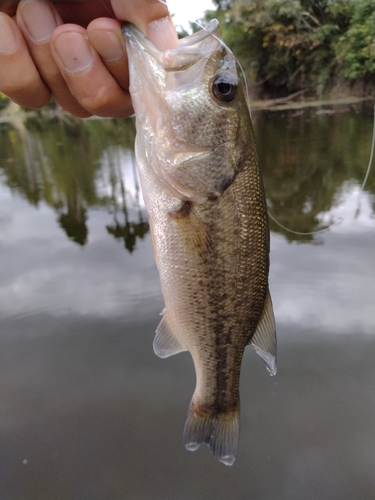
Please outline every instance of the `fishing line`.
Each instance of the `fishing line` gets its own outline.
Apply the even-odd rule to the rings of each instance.
[[[371,149],[369,162],[365,177],[361,187],[359,195],[361,195],[363,191],[367,181],[372,164],[374,154],[375,144],[375,98],[374,101],[374,114],[373,127],[373,131],[372,144]]]
[[[237,58],[235,58],[237,64],[240,69],[242,75],[245,88],[245,98],[251,118],[252,118],[252,114],[251,109],[249,93],[247,81],[244,70],[241,63],[240,62]],[[226,45],[224,41],[217,37],[217,36],[213,34],[210,36],[213,36],[227,51],[235,57],[233,53],[230,48]],[[207,31],[207,29],[199,23],[197,21],[193,21],[197,26],[206,31]],[[163,0],[158,0],[161,1]],[[164,3],[166,2],[161,2]]]
[[[118,19],[114,16],[113,11],[112,13],[106,4],[105,4],[104,0],[100,0],[102,5],[103,5],[109,14],[110,14],[110,18],[117,20],[115,19]]]
[[[354,216],[355,218],[359,215],[361,197],[368,179],[373,160],[375,147],[375,99],[374,101],[374,108],[373,129],[372,142],[369,161],[364,179],[358,194],[358,205]],[[293,230],[283,225],[273,216],[268,209],[268,215],[270,219],[282,229],[290,233],[297,235],[306,236],[318,234],[325,232],[342,222],[342,220],[338,220],[327,226],[321,229],[309,232],[302,232]],[[247,81],[244,70],[239,60],[236,57],[236,61],[240,69],[243,78],[245,89],[245,97],[251,119],[252,117],[250,100]],[[216,35],[212,34],[212,35],[231,55],[233,53],[223,40],[219,39]],[[193,21],[200,29],[206,30],[206,28],[197,21]],[[158,1],[166,6],[167,6],[167,2],[163,0]]]
[[[243,78],[245,89],[245,97],[248,108],[250,113],[250,117],[252,118],[251,113],[251,109],[249,95],[247,80],[245,76],[244,70],[239,60],[236,57],[236,62],[238,65],[241,71]],[[217,36],[213,34],[210,36],[213,36],[230,54],[234,55],[230,48],[226,45],[224,41],[217,37]],[[194,23],[200,28],[206,31],[208,30],[197,21],[191,21]],[[160,0],[158,1],[168,7],[168,3],[164,0]]]
[[[375,145],[375,99],[374,102],[373,130],[371,149],[369,161],[364,179],[359,191],[358,196],[358,205],[354,215],[354,219],[358,216],[360,209],[360,205],[361,197],[363,193],[366,183],[368,179],[372,164],[374,155]],[[310,232],[301,232],[292,230],[286,227],[276,220],[274,216],[273,216],[268,209],[268,214],[270,219],[274,222],[281,228],[290,233],[297,235],[313,235],[325,232],[342,222],[342,220],[338,220],[335,222],[322,229]]]
[[[342,221],[340,220],[339,220],[324,228],[310,232],[301,232],[293,230],[290,229],[283,225],[278,221],[276,220],[269,210],[268,211],[267,209],[269,218],[281,228],[290,233],[297,235],[307,236],[308,235],[313,235],[325,232],[332,228],[333,226],[337,225]]]
[[[373,131],[371,150],[369,161],[364,179],[358,194],[358,206],[355,213],[355,218],[358,216],[360,208],[360,203],[364,188],[368,179],[372,164],[375,147],[375,99],[374,101],[374,108]],[[343,221],[340,219],[324,228],[309,232],[302,232],[293,230],[288,228],[282,224],[273,216],[268,209],[268,215],[270,219],[282,229],[290,233],[297,235],[306,236],[318,234],[325,232]],[[240,69],[242,74],[246,92],[245,95],[251,118],[252,118],[250,101],[246,76],[245,75],[244,70],[239,60],[236,57],[236,61]],[[225,43],[216,36],[212,35],[216,39],[217,39],[222,46],[232,54],[234,54]],[[192,21],[200,28],[206,30],[206,28],[196,21]],[[158,0],[162,3],[167,4],[162,0]]]

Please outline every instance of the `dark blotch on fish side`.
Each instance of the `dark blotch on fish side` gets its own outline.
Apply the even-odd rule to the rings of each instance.
[[[169,215],[173,218],[177,218],[175,219],[182,218],[189,216],[192,209],[192,205],[193,205],[191,201],[184,201],[182,204],[181,208],[177,211],[173,212],[169,212]]]

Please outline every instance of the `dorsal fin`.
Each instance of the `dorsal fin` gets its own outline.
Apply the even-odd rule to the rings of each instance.
[[[162,313],[163,316],[156,330],[156,334],[153,342],[153,346],[155,354],[161,358],[165,358],[186,350],[181,344],[170,327],[168,317],[167,311],[164,309]]]
[[[258,324],[256,330],[249,343],[255,351],[264,361],[270,374],[275,375],[277,371],[276,360],[276,328],[275,321],[270,293],[268,291],[264,306],[263,312]]]

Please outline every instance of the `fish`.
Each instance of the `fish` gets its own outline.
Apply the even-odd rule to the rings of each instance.
[[[266,364],[271,375],[276,374],[276,326],[268,283],[270,242],[266,200],[259,164],[251,118],[235,56],[220,38],[218,21],[214,18],[205,28],[182,39],[174,49],[159,51],[134,25],[124,24],[130,75],[130,92],[136,120],[135,154],[145,204],[148,214],[153,245],[165,305],[153,343],[154,353],[163,358],[188,350],[193,360],[196,376],[196,385],[185,420],[183,440],[186,450],[195,451],[205,442],[215,457],[227,466],[235,462],[239,439],[240,413],[239,379],[244,349],[249,344]]]

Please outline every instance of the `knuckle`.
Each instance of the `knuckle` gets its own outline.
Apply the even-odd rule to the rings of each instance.
[[[34,82],[29,80],[25,80],[19,79],[18,81],[2,82],[1,89],[3,93],[8,94],[23,94],[28,93],[30,88],[32,87]]]
[[[115,103],[115,95],[118,93],[111,87],[101,87],[96,89],[94,93],[84,96],[79,99],[80,104],[86,109],[95,114],[100,114],[109,110],[113,108]]]
[[[27,77],[25,78],[20,77],[16,79],[13,78],[7,79],[0,78],[0,91],[3,93],[15,102],[25,107],[35,109],[48,104],[51,94],[39,79],[36,79]]]
[[[34,84],[35,76],[31,77],[28,73],[20,71],[6,71],[5,67],[0,73],[0,90],[5,94],[25,91],[29,88]]]

